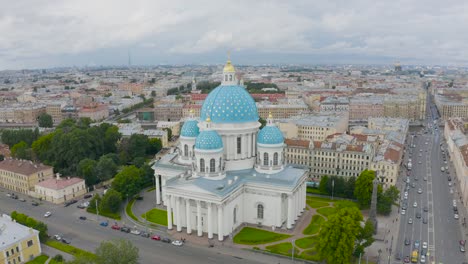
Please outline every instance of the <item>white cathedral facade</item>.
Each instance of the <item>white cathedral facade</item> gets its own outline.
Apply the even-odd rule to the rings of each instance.
[[[292,228],[306,206],[306,170],[286,165],[284,161],[284,138],[270,116],[265,127],[260,129],[259,117],[255,102],[243,86],[239,85],[233,65],[228,61],[224,67],[222,83],[208,95],[202,107],[199,120],[191,118],[185,122],[181,130],[180,141],[175,153],[167,154],[154,164],[156,187],[156,200],[158,204],[162,203],[167,207],[168,217],[168,229],[175,229],[180,232],[195,233],[199,236],[207,235],[210,240],[215,234],[220,242],[243,223],[247,223],[275,228]]]

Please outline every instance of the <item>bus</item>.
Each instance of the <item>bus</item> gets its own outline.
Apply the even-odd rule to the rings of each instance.
[[[413,250],[412,252],[411,259],[411,263],[417,263],[418,261],[418,252],[417,250]]]

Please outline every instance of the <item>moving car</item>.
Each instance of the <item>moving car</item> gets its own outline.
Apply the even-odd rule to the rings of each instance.
[[[172,240],[172,245],[177,246],[182,246],[183,244],[183,242],[179,240],[174,240],[173,242]]]
[[[417,202],[414,202],[413,205],[413,207],[417,207]]]
[[[401,212],[402,215],[405,215],[406,214],[406,210],[404,209],[402,209]]]
[[[422,220],[423,224],[427,224],[428,222],[427,218],[423,218],[423,222]]]
[[[426,263],[426,260],[424,255],[421,255],[420,258],[420,263]]]
[[[464,246],[460,245],[460,250],[461,252],[465,252],[465,250]]]
[[[422,194],[422,189],[420,187],[418,190],[418,194]]]
[[[420,241],[419,240],[415,240],[414,243],[414,249],[419,249],[420,243]]]
[[[457,219],[459,219],[459,215],[458,214],[454,214],[454,218]]]
[[[79,219],[81,220],[85,220],[88,219],[84,216],[80,216]]]
[[[416,218],[420,219],[421,217],[421,213],[419,212],[416,213]]]
[[[428,212],[428,207],[426,206],[424,206],[423,209],[424,212]]]
[[[51,216],[51,212],[49,211],[45,213],[44,216],[45,218],[46,216],[46,218]]]
[[[412,218],[409,218],[408,220],[408,224],[412,224],[413,222]]]
[[[423,249],[427,249],[427,245],[428,247],[427,242],[423,242],[422,245],[422,246]]]
[[[406,246],[407,245],[410,245],[411,243],[409,239],[407,237],[404,242]]]
[[[34,201],[31,203],[33,206],[37,206],[40,204],[38,202]]]
[[[25,202],[27,201],[23,198],[22,198],[20,199],[19,200],[19,201],[24,202]]]

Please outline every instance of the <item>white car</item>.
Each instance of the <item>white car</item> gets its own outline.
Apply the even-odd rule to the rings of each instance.
[[[452,202],[453,206],[456,206],[457,204],[456,200],[454,199]]]
[[[422,244],[422,248],[425,249],[427,249],[427,242],[423,242]]]
[[[426,263],[426,260],[424,255],[421,255],[420,259],[420,263]]]
[[[413,205],[413,207],[417,207],[417,202],[414,202]]]
[[[452,183],[450,181],[448,185],[451,186],[452,186]]]
[[[402,215],[405,215],[406,214],[406,210],[402,209],[401,212]]]
[[[418,190],[419,195],[420,194],[422,194],[422,189],[420,187]]]
[[[454,189],[450,188],[450,193],[453,194],[453,190]]]
[[[61,241],[62,238],[61,237],[59,234],[57,234],[53,236],[54,239],[58,241]]]
[[[136,235],[140,235],[141,233],[139,230],[135,229],[133,229],[133,231],[132,229],[130,233]]]
[[[179,240],[174,240],[173,242],[172,240],[172,245],[177,246],[182,246],[183,244],[183,242]]]
[[[44,216],[45,218],[46,216],[46,218],[51,216],[53,214],[49,211],[45,213]]]
[[[454,214],[454,218],[457,219],[459,219],[459,215],[458,214]]]

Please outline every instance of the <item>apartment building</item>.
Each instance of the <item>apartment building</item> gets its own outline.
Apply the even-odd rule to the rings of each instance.
[[[343,113],[348,113],[349,111],[349,99],[346,97],[329,96],[331,97],[327,97],[320,102],[320,112],[325,113],[336,113],[334,112]]]
[[[51,103],[46,105],[46,113],[50,115],[52,118],[54,124],[58,124],[59,123],[63,120],[62,109],[61,105],[60,103],[54,104],[55,103]]]
[[[462,199],[465,205],[468,203],[468,118],[450,118],[445,121],[444,134],[445,139],[447,143],[447,150],[449,159],[452,163],[455,169],[456,176],[460,187]]]
[[[307,106],[302,99],[289,99],[287,100],[279,100],[278,103],[272,103],[268,101],[264,101],[257,103],[257,108],[260,118],[267,119],[270,113],[276,119],[281,119],[288,118],[302,114],[306,113],[309,111]]]
[[[378,147],[377,152],[370,165],[370,169],[375,171],[377,179],[381,182],[384,188],[387,188],[392,185],[396,184],[398,176],[398,172],[401,165],[404,149],[404,145],[400,143],[393,141],[388,140],[384,140]]]
[[[0,217],[0,263],[5,264],[16,264],[25,263],[32,260],[38,256],[41,255],[42,251],[39,239],[39,231],[30,228],[17,223],[8,215],[2,214]]]
[[[34,192],[34,186],[39,182],[41,182],[53,177],[53,167],[45,165],[31,162],[33,161],[15,159],[11,158],[8,158],[0,162],[0,186],[9,190],[22,193],[28,195]]]
[[[344,133],[348,127],[348,116],[345,114],[340,115],[334,114],[321,114],[319,115],[308,115],[296,116],[286,119],[279,120],[278,126],[285,136],[287,138],[293,138],[314,141],[323,141],[330,135],[338,133]]]
[[[109,106],[106,104],[92,104],[81,108],[78,112],[78,117],[81,118],[89,118],[94,121],[100,121],[105,119],[110,116],[109,115]]]
[[[310,168],[311,155],[310,140],[290,139],[286,139],[285,142],[286,147],[285,150],[285,159],[287,164],[292,164],[306,166]]]
[[[459,117],[464,118],[468,118],[468,90],[463,91],[458,91],[448,90],[448,91],[435,95],[434,98],[435,103],[440,115],[443,120],[447,120],[450,118]]]
[[[154,106],[155,116],[155,120],[166,121],[179,121],[182,117],[182,112],[184,105],[179,103],[174,103],[170,104],[168,103],[165,103],[161,104],[155,104]]]
[[[148,138],[157,138],[161,140],[162,146],[163,147],[168,147],[168,138],[167,131],[162,129],[145,129],[142,125],[142,124],[133,123],[129,123],[127,124],[115,124],[119,129],[119,133],[121,133],[123,137],[129,137],[134,134],[140,134],[148,136]]]

